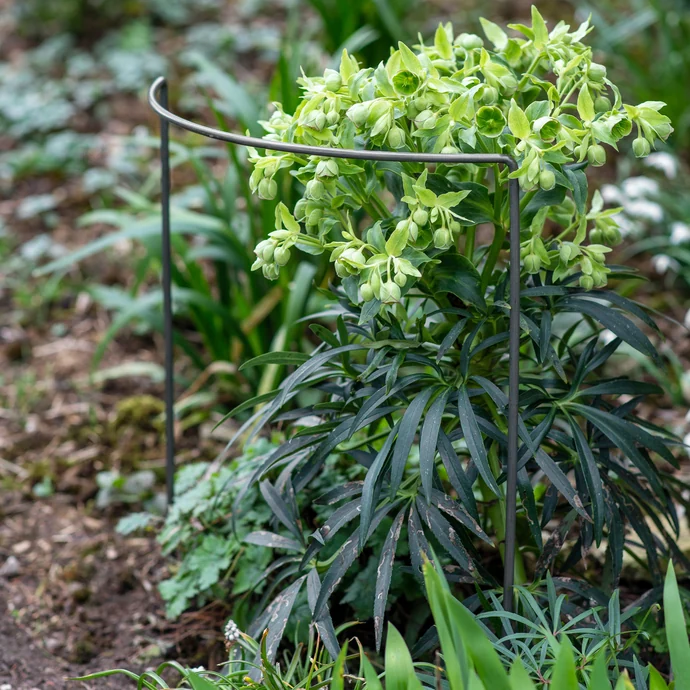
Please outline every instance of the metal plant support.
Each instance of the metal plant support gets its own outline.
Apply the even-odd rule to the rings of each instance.
[[[460,164],[501,164],[513,171],[518,168],[516,161],[509,156],[497,154],[438,154],[407,152],[338,149],[277,142],[226,132],[189,121],[168,110],[168,92],[166,79],[160,76],[150,87],[148,98],[150,106],[160,117],[160,152],[162,183],[162,269],[165,355],[165,425],[166,447],[166,480],[168,504],[173,502],[175,463],[173,373],[173,336],[171,278],[170,203],[171,185],[169,147],[169,134],[170,124],[205,137],[241,146],[273,151],[282,151],[328,158],[373,161]],[[517,179],[510,179],[509,184],[510,214],[509,242],[510,246],[509,264],[510,308],[509,335],[508,452],[507,459],[506,514],[506,528],[504,562],[504,608],[512,611],[516,546],[517,474],[518,458],[520,307],[520,229],[519,184]]]

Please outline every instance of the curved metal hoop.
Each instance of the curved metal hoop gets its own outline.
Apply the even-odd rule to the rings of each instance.
[[[515,171],[518,167],[517,162],[509,156],[498,154],[443,154],[330,148],[279,142],[227,132],[196,123],[178,116],[168,109],[167,80],[161,76],[151,84],[147,100],[160,119],[162,194],[162,262],[165,356],[166,462],[166,479],[168,503],[172,503],[174,496],[175,447],[174,441],[173,346],[170,222],[170,196],[171,188],[169,150],[169,124],[205,137],[247,147],[273,151],[279,151],[330,158],[375,161],[458,164],[501,164]],[[518,452],[520,313],[520,229],[519,186],[517,178],[509,182],[510,217],[509,242],[510,246],[509,269],[510,300],[509,343],[508,446],[506,494],[506,528],[504,562],[504,608],[512,611],[516,547],[517,478]]]

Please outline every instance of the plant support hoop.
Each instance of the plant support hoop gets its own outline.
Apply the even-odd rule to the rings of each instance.
[[[516,161],[509,156],[498,154],[445,154],[328,148],[272,141],[223,131],[187,120],[168,110],[168,91],[166,78],[160,76],[151,85],[148,96],[149,103],[160,119],[160,140],[162,219],[162,276],[164,327],[166,482],[168,505],[173,502],[175,463],[173,367],[174,363],[171,266],[172,262],[170,231],[170,204],[171,188],[169,135],[170,125],[213,139],[241,146],[273,151],[281,151],[324,158],[337,158],[353,160],[400,162],[460,164],[501,164],[514,171],[518,168]],[[510,218],[509,241],[509,284],[510,288],[509,347],[508,440],[506,498],[506,527],[504,561],[504,608],[512,612],[516,546],[517,479],[518,453],[520,313],[520,229],[519,184],[517,179],[509,179]]]

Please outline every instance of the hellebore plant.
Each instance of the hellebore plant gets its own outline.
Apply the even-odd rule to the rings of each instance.
[[[242,405],[233,414],[256,408],[235,437],[254,435],[268,422],[284,423],[288,440],[258,464],[252,478],[290,538],[262,532],[249,540],[286,551],[271,574],[275,583],[289,583],[256,621],[255,631],[267,625],[274,649],[303,583],[315,623],[330,652],[339,651],[327,604],[343,576],[361,555],[378,560],[373,606],[376,637],[380,645],[396,551],[402,538],[407,542],[412,571],[421,582],[422,559],[436,550],[451,580],[493,586],[500,577],[505,524],[505,478],[509,308],[505,249],[509,206],[504,186],[511,173],[493,166],[355,162],[252,151],[252,188],[263,198],[276,195],[278,171],[287,169],[304,185],[304,193],[293,209],[277,204],[275,229],[257,246],[255,268],[274,279],[296,249],[312,254],[329,253],[339,280],[331,292],[337,327],[334,333],[318,323],[311,328],[321,343],[310,356],[289,352],[260,356],[243,367],[272,363],[299,365],[277,388]],[[673,501],[681,489],[665,468],[676,463],[669,446],[676,441],[634,413],[643,396],[660,390],[648,384],[605,376],[601,369],[623,341],[651,358],[658,354],[635,320],[657,328],[642,307],[605,288],[608,278],[631,272],[605,263],[606,254],[620,239],[615,209],[605,210],[599,193],[589,196],[586,169],[606,162],[607,150],[635,130],[634,151],[642,156],[673,131],[658,102],[629,106],[582,41],[591,30],[587,21],[575,31],[562,22],[550,31],[535,8],[531,27],[513,24],[514,37],[489,21],[482,21],[487,40],[472,34],[454,35],[451,25],[439,26],[432,45],[398,46],[385,64],[366,69],[345,52],[338,70],[299,80],[305,95],[294,114],[285,113],[279,103],[266,123],[267,140],[346,148],[507,154],[517,159],[520,186],[522,272],[519,491],[517,582],[574,567],[596,543],[605,550],[606,589],[616,587],[626,551],[646,554],[653,579],[661,580],[661,560],[670,555],[685,563],[673,540],[679,525]],[[354,480],[330,490],[321,501],[333,511],[322,523],[295,499],[334,456]]]

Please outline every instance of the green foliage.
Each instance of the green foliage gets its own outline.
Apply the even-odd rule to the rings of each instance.
[[[421,579],[422,559],[437,551],[447,572],[460,582],[493,586],[499,573],[487,565],[486,548],[501,550],[504,539],[508,356],[507,274],[501,261],[506,242],[508,206],[501,173],[491,186],[486,166],[437,165],[433,172],[413,165],[355,163],[255,153],[251,184],[260,196],[274,196],[271,182],[282,168],[300,166],[294,173],[306,189],[293,214],[282,201],[276,208],[276,230],[257,246],[255,265],[269,278],[278,277],[294,246],[313,255],[328,250],[340,279],[329,314],[336,317],[335,333],[318,324],[312,328],[320,344],[306,361],[289,352],[264,356],[243,365],[298,363],[277,389],[243,405],[257,407],[235,438],[252,435],[271,421],[287,419],[287,441],[254,474],[273,513],[300,543],[300,570],[284,570],[287,598],[310,578],[319,586],[311,608],[314,621],[330,621],[329,606],[342,578],[379,539],[373,615],[377,646],[381,643],[389,589],[399,544],[407,543],[410,557],[400,565]],[[267,125],[272,139],[335,146],[391,146],[389,135],[401,128],[403,149],[501,152],[518,156],[521,203],[522,247],[519,514],[520,550],[535,554],[534,576],[572,569],[594,545],[606,545],[606,588],[618,584],[625,550],[641,543],[654,581],[660,582],[665,557],[687,562],[676,545],[678,487],[660,461],[677,467],[672,450],[678,439],[635,415],[640,401],[660,388],[620,377],[602,378],[602,368],[623,342],[648,358],[657,358],[656,347],[638,324],[659,331],[642,306],[604,288],[608,276],[630,276],[626,268],[604,265],[605,243],[619,239],[613,210],[604,210],[600,193],[587,205],[586,164],[598,162],[601,143],[615,145],[636,123],[648,141],[672,132],[659,103],[627,106],[581,39],[590,31],[587,22],[574,32],[561,23],[550,32],[535,8],[532,27],[515,27],[524,38],[511,38],[494,24],[483,22],[493,50],[485,50],[483,39],[439,27],[433,44],[414,53],[403,44],[377,70],[363,70],[345,53],[339,71],[300,80],[306,95],[293,117],[278,109]],[[367,470],[364,480],[333,491],[333,511],[310,537],[309,516],[294,512],[295,502],[333,453],[349,456]],[[494,224],[493,241],[475,247],[477,225]],[[521,556],[516,570],[521,581],[529,576]],[[616,104],[595,107],[611,91]],[[614,339],[602,342],[601,330],[611,331]],[[553,171],[555,185],[541,175]],[[557,84],[545,78],[554,70]]]
[[[422,45],[416,53],[401,42],[384,65],[364,69],[344,50],[339,71],[327,69],[321,77],[301,77],[304,97],[293,114],[287,114],[279,104],[265,127],[271,140],[345,148],[356,146],[442,153],[502,153],[516,158],[519,169],[496,177],[496,188],[505,182],[505,177],[518,178],[527,195],[523,204],[529,214],[520,248],[526,272],[533,274],[551,268],[557,281],[579,272],[580,284],[588,289],[607,285],[605,255],[620,239],[613,210],[605,211],[598,195],[588,208],[584,164],[601,165],[607,160],[603,144],[614,147],[636,127],[638,139],[650,147],[673,131],[659,101],[625,105],[618,89],[606,76],[605,67],[593,61],[591,49],[582,42],[591,29],[587,21],[574,31],[561,21],[550,33],[538,11],[533,7],[533,27],[512,26],[522,37],[512,38],[494,23],[483,21],[491,49],[480,36],[453,33],[451,24],[439,26],[432,45]],[[261,198],[276,198],[275,174],[289,167],[304,185],[304,194],[292,211],[282,202],[276,209],[275,231],[257,246],[255,267],[273,280],[289,260],[292,246],[310,254],[329,252],[339,278],[349,280],[354,302],[394,303],[425,273],[435,272],[438,260],[464,236],[467,258],[473,259],[475,225],[486,221],[502,226],[509,200],[498,196],[488,204],[489,166],[438,166],[434,174],[416,164],[374,164],[279,153],[254,154],[251,187]],[[381,198],[388,185],[384,170],[397,178],[391,192],[398,204],[391,214]],[[358,237],[356,219],[364,210],[375,223]],[[548,217],[561,230],[555,237],[545,232]],[[489,278],[496,261],[490,252],[485,279]],[[599,238],[586,244],[590,223]]]
[[[283,672],[268,659],[265,634],[260,646],[246,635],[241,636],[238,650],[233,647],[227,673],[220,674],[184,669],[173,662],[164,663],[155,673],[149,672],[140,676],[121,670],[84,676],[81,680],[93,680],[117,673],[126,674],[142,687],[154,689],[168,687],[159,674],[166,668],[175,668],[182,676],[180,687],[208,690],[216,688],[283,690],[329,686],[331,690],[343,690],[346,671],[346,661],[359,659],[359,673],[346,675],[353,690],[419,690],[425,687],[447,687],[451,690],[533,690],[551,688],[555,690],[611,690],[613,683],[617,690],[663,690],[669,687],[660,673],[651,665],[632,664],[632,672],[619,666],[614,645],[621,644],[620,622],[617,599],[609,609],[609,621],[605,629],[598,618],[598,609],[590,609],[575,617],[569,616],[567,599],[561,595],[552,602],[557,608],[547,611],[523,588],[520,593],[532,620],[497,610],[506,634],[499,640],[485,627],[486,616],[476,617],[452,595],[445,577],[427,561],[423,566],[425,586],[435,625],[440,654],[433,664],[415,662],[401,634],[390,623],[388,627],[382,679],[361,649],[359,655],[348,655],[348,644],[344,645],[335,662],[328,663],[311,636],[305,659],[299,649],[292,657],[286,656]],[[666,635],[671,649],[670,658],[676,690],[686,690],[690,645],[685,627],[684,612],[672,564],[669,564],[664,591],[664,605],[667,621]],[[247,677],[242,667],[251,656],[261,664],[258,683]],[[544,639],[535,645],[532,631],[542,624],[540,634]],[[609,634],[609,641],[600,644],[602,635]],[[507,657],[506,652],[511,648],[519,651]]]
[[[641,100],[663,100],[668,104],[667,113],[674,123],[677,131],[673,138],[674,145],[679,149],[686,149],[690,141],[690,109],[686,95],[678,86],[686,77],[690,68],[690,17],[685,0],[607,0],[603,2],[577,2],[578,9],[584,17],[591,14],[598,29],[595,38],[596,48],[605,52],[616,77],[630,94]]]
[[[259,491],[255,489],[247,493],[244,514],[235,518],[232,512],[232,503],[251,473],[253,465],[273,449],[271,444],[262,439],[247,449],[244,454],[215,472],[207,463],[197,463],[184,466],[178,471],[175,484],[176,500],[167,513],[158,538],[164,553],[175,558],[171,577],[160,584],[160,592],[166,604],[167,615],[174,619],[193,604],[200,606],[212,599],[226,600],[229,594],[236,606],[256,588],[259,595],[262,574],[270,561],[270,553],[265,547],[243,542],[253,531],[269,529],[271,513],[261,502]],[[127,534],[160,520],[155,515],[136,513],[121,519],[117,531]],[[234,615],[242,620],[241,611],[235,610]]]

